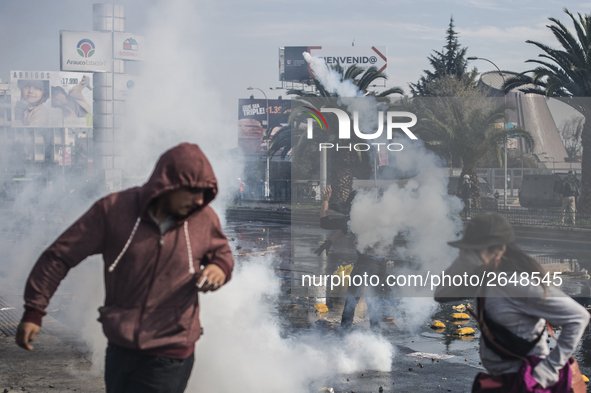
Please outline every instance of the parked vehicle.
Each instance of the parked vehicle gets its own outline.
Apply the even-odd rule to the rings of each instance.
[[[564,175],[553,174],[549,175],[524,175],[519,193],[519,202],[522,207],[535,208],[542,208],[561,207],[562,201],[561,192]]]

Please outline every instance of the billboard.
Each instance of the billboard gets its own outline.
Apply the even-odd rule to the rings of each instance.
[[[60,31],[60,50],[61,54],[60,58],[61,70],[66,71],[103,72],[111,71],[112,50],[111,33],[101,32],[90,32]]]
[[[113,35],[113,58],[117,59],[141,61],[144,61],[144,36],[121,32],[115,32]]]
[[[91,128],[93,124],[93,96],[92,92],[93,80],[93,73],[87,73],[42,71],[11,71],[11,114],[13,127],[43,127],[60,128],[64,127]]]
[[[285,47],[282,56],[280,50],[280,81],[293,81],[293,82],[309,80],[313,78],[311,71],[302,53],[307,52],[313,56],[323,58],[328,66],[339,64],[345,69],[352,65],[357,65],[367,69],[372,66],[376,66],[380,72],[385,72],[387,67],[387,46],[300,46],[298,47]]]
[[[238,145],[243,152],[247,154],[264,154],[267,149],[263,142],[263,137],[267,128],[267,117],[266,106],[268,101],[269,109],[268,118],[270,124],[275,124],[281,116],[285,117],[285,125],[287,122],[287,116],[284,111],[291,111],[291,100],[245,99],[239,99],[238,128]],[[281,128],[281,124],[277,123],[272,132],[271,136]]]

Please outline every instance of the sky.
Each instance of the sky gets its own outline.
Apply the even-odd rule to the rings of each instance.
[[[423,70],[429,67],[427,56],[445,46],[445,31],[452,15],[461,45],[468,47],[468,56],[487,57],[504,70],[523,71],[530,67],[523,61],[538,56],[539,50],[524,41],[530,38],[556,47],[556,42],[547,26],[549,17],[558,18],[568,26],[572,25],[563,10],[565,6],[572,12],[591,12],[591,3],[572,1],[497,1],[493,0],[421,1],[392,0],[386,1],[285,1],[281,0],[231,1],[187,1],[177,6],[176,12],[184,7],[191,22],[169,27],[178,30],[173,37],[186,43],[178,46],[188,51],[197,50],[202,63],[198,71],[206,74],[212,91],[220,95],[221,104],[237,113],[237,99],[250,97],[249,85],[263,89],[269,98],[286,97],[285,90],[272,91],[268,88],[281,86],[278,77],[278,47],[307,45],[348,46],[354,41],[357,46],[388,46],[388,87],[398,86],[409,92],[408,83],[417,81]],[[92,0],[0,0],[0,79],[7,84],[10,70],[59,70],[59,30],[92,31]],[[114,3],[125,5],[127,32],[150,35],[152,28],[172,1],[140,0],[124,0]],[[472,65],[482,72],[494,70],[493,66],[483,61],[473,61]],[[175,73],[175,59],[171,59],[169,69],[157,83],[167,83],[167,73]],[[263,98],[261,92],[254,90],[255,98]]]

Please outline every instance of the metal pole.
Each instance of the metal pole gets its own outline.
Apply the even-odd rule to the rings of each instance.
[[[320,182],[321,190],[322,190],[327,187],[327,150],[325,149],[321,149],[320,166]]]
[[[504,145],[504,206],[507,207],[507,134],[506,121],[504,127],[505,128]],[[499,68],[495,63],[488,59],[480,57],[468,57],[467,60],[483,60],[488,62],[492,64],[498,71],[503,80],[503,85],[505,85],[505,79],[503,74]],[[504,99],[504,103],[506,106],[506,95],[503,90]]]
[[[266,199],[269,199],[270,195],[270,162],[268,154],[269,143],[268,141],[264,141],[267,148],[266,157],[265,183],[264,190],[264,195]],[[266,102],[266,109],[267,127],[267,131],[269,128],[269,110],[268,99],[265,93],[262,89],[253,87],[248,87],[247,90],[251,90],[255,89],[261,91],[265,98]]]
[[[505,128],[504,149],[504,205],[506,208],[507,204],[507,168],[507,137],[506,126],[505,124]]]

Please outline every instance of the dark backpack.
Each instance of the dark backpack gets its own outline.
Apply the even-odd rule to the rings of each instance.
[[[468,198],[472,197],[473,193],[473,183],[470,181],[464,181],[460,189],[460,196],[463,198]]]
[[[574,196],[576,197],[580,195],[579,189],[576,183],[570,179],[566,179],[563,183],[562,196],[567,197]]]

